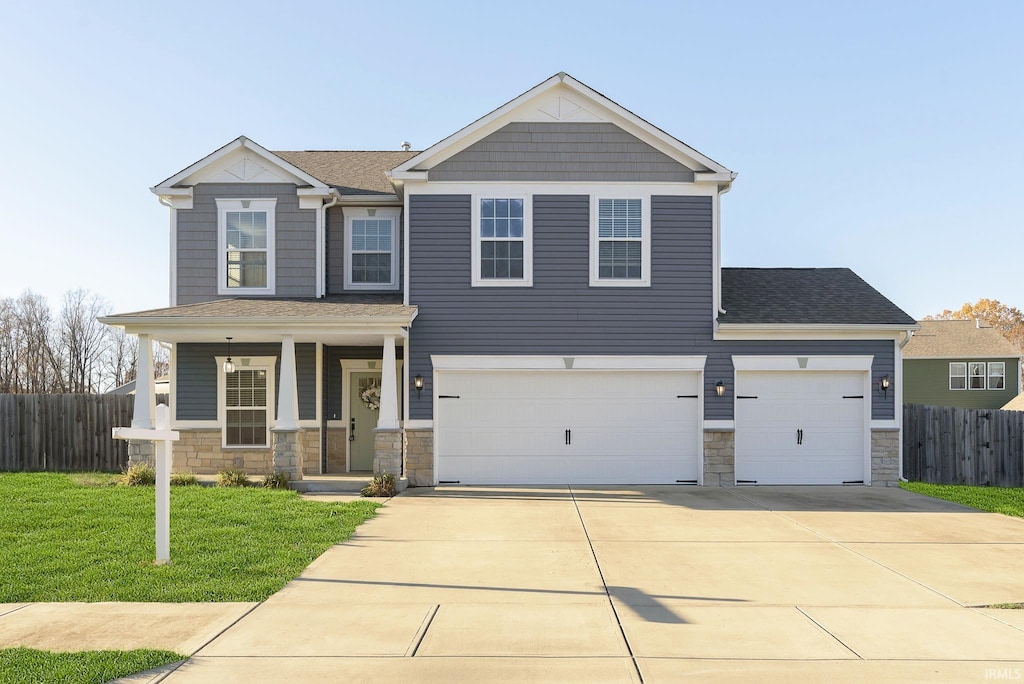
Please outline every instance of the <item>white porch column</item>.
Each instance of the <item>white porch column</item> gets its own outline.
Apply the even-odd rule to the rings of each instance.
[[[134,401],[134,412],[131,427],[149,429],[154,428],[155,405],[155,387],[153,373],[153,363],[152,340],[149,334],[138,334],[139,351],[136,374],[136,391]]]
[[[278,397],[277,418],[275,424],[275,429],[288,430],[298,430],[297,380],[294,338],[290,335],[285,335],[282,340],[280,383],[278,390]]]
[[[380,404],[377,429],[399,429],[397,385],[395,336],[386,336],[384,339],[382,368],[381,373],[381,387]]]

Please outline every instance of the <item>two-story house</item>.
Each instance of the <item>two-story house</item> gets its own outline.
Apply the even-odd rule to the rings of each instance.
[[[183,434],[175,449],[176,467],[203,472],[229,467],[311,473],[373,470],[406,475],[412,485],[563,483],[629,484],[841,483],[894,484],[898,479],[902,342],[917,323],[848,269],[724,269],[720,262],[720,203],[737,174],[562,72],[422,152],[272,152],[241,137],[151,188],[170,211],[171,307],[108,317],[105,322],[171,346],[173,426]],[[135,423],[151,421],[152,406],[139,406]]]

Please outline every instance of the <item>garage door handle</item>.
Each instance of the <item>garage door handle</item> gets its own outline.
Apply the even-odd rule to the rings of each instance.
[[[571,430],[566,428],[565,433],[565,444],[567,445],[571,445]]]
[[[798,445],[802,445],[803,435],[803,430],[798,428],[797,433],[797,443]]]

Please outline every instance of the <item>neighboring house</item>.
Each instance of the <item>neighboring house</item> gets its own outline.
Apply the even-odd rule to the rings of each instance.
[[[921,329],[915,333],[903,350],[904,386],[903,401],[909,403],[968,408],[999,408],[1021,393],[1021,351],[1004,337],[998,330],[974,320],[925,320],[919,322]]]
[[[111,316],[104,322],[171,345],[171,398],[177,466],[205,472],[231,466],[302,473],[368,471],[402,473],[412,485],[520,483],[829,483],[895,484],[898,477],[901,343],[916,322],[848,269],[729,269],[720,264],[720,201],[737,174],[565,74],[558,74],[422,152],[271,152],[242,136],[151,189],[170,209],[172,307]],[[139,407],[135,422],[147,426],[151,407]]]
[[[1005,410],[1024,411],[1024,390],[1021,393],[1001,407],[1001,410]]]
[[[132,380],[120,386],[114,388],[107,392],[107,394],[132,395],[136,394],[136,380]],[[156,395],[169,394],[169,375],[164,375],[154,379],[154,390]]]

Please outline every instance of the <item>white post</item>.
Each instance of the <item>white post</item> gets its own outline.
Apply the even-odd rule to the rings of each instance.
[[[282,340],[280,383],[278,391],[278,400],[277,419],[275,423],[275,429],[292,430],[298,430],[297,417],[298,412],[297,395],[297,381],[294,338],[290,335],[285,335]]]
[[[152,340],[150,334],[138,334],[139,350],[136,377],[136,390],[134,402],[134,412],[131,426],[135,428],[152,429],[155,409],[155,392],[153,372],[153,363]]]
[[[386,336],[384,339],[382,367],[380,404],[377,429],[395,429],[399,428],[397,389],[395,336]]]
[[[169,542],[170,512],[170,479],[172,464],[172,442],[165,440],[159,440],[155,442],[156,462],[156,564],[161,565],[170,563]],[[160,404],[156,409],[156,429],[160,431],[170,431],[170,410],[166,405]]]

